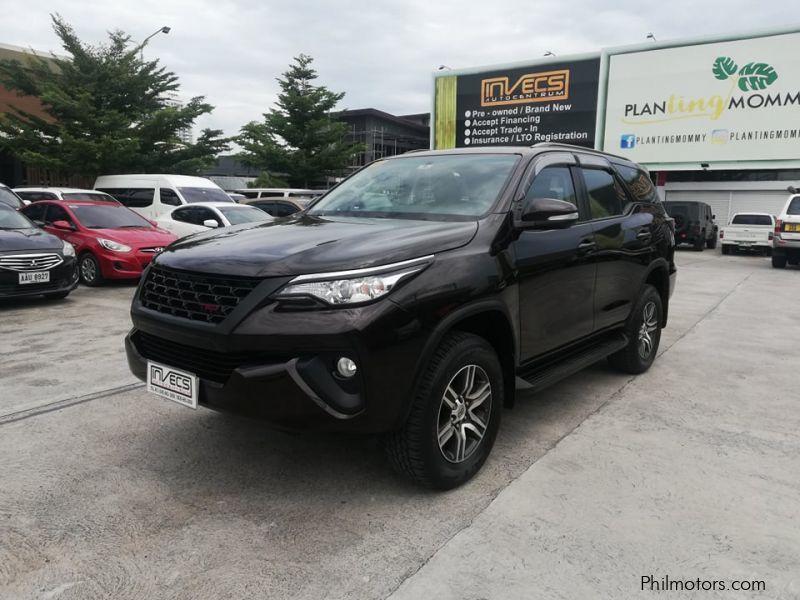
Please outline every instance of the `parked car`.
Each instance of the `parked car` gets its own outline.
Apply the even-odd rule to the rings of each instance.
[[[733,251],[742,250],[756,250],[766,255],[770,255],[772,247],[775,223],[775,219],[772,215],[765,213],[736,213],[731,219],[729,224],[719,231],[719,237],[722,254],[729,254]]]
[[[297,188],[244,188],[233,190],[237,193],[241,194],[250,199],[263,198],[310,198],[314,199],[324,194],[328,190],[317,190]]]
[[[299,197],[291,198],[268,198],[259,198],[245,199],[242,203],[259,209],[267,213],[273,217],[282,217],[291,215],[304,209],[312,200],[312,198],[303,198]]]
[[[800,194],[793,194],[787,201],[782,212],[778,217],[775,225],[772,254],[772,267],[777,268],[785,268],[786,264],[795,265],[800,264]]]
[[[158,226],[173,233],[178,238],[215,228],[220,228],[247,223],[255,223],[271,221],[272,217],[257,208],[228,203],[196,203],[175,208],[159,217],[156,221]]]
[[[0,184],[0,204],[8,206],[18,210],[25,205],[22,199],[18,196],[7,186],[3,184]]]
[[[119,204],[117,200],[108,194],[94,190],[89,189],[54,187],[40,187],[27,186],[23,187],[14,188],[14,192],[27,203],[43,200],[84,201],[104,201]]]
[[[584,148],[555,144],[538,144],[530,148],[498,148],[418,152],[379,160],[354,174],[301,214],[261,226],[233,231],[201,233],[172,245],[149,266],[132,303],[133,328],[125,342],[131,372],[148,382],[148,390],[194,409],[199,405],[261,417],[286,428],[332,429],[383,434],[389,459],[400,472],[421,484],[445,490],[472,478],[488,456],[499,427],[502,407],[513,405],[516,386],[536,391],[604,358],[626,373],[644,373],[655,360],[675,278],[673,227],[645,170],[629,160]]]
[[[226,192],[229,197],[233,200],[238,203],[240,203],[246,199],[246,196],[243,195],[235,192]]]
[[[75,248],[69,243],[40,229],[23,214],[5,203],[0,202],[0,298],[42,295],[49,298],[66,298],[78,283]]]
[[[177,238],[171,233],[159,228],[133,211],[116,203],[85,201],[37,201],[21,210],[26,216],[49,232],[72,244],[77,252],[81,282],[93,287],[108,279],[137,279],[153,258]]]
[[[677,244],[685,243],[690,244],[698,251],[702,251],[704,247],[711,249],[716,248],[718,233],[718,227],[714,221],[716,217],[708,204],[702,202],[688,201],[667,201],[662,204],[669,215],[675,222],[675,236]]]
[[[234,200],[212,181],[207,178],[178,175],[117,175],[101,176],[96,179],[94,188],[109,194],[121,203],[147,218],[154,219],[174,207],[186,204],[201,202],[225,202],[233,204]]]

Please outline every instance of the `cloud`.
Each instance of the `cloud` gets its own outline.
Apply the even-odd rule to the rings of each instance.
[[[145,56],[157,57],[180,77],[184,98],[203,94],[216,110],[196,124],[235,134],[242,124],[258,118],[271,107],[279,90],[276,80],[299,52],[313,55],[321,84],[346,93],[341,108],[373,107],[398,114],[429,111],[432,73],[441,64],[456,68],[536,59],[549,50],[559,55],[596,51],[603,47],[645,42],[645,35],[652,31],[661,40],[784,26],[786,22],[800,22],[800,3],[737,0],[675,1],[667,4],[625,0],[600,5],[590,0],[540,0],[528,3],[512,0],[475,1],[385,0],[378,2],[339,0],[333,2],[294,0],[139,0],[135,3],[87,0],[27,0],[4,25],[2,42],[43,50],[61,50],[50,27],[49,12],[59,12],[73,25],[81,38],[94,44],[104,41],[107,30],[122,29],[139,41],[163,25],[171,26],[170,34],[154,36],[145,49]]]

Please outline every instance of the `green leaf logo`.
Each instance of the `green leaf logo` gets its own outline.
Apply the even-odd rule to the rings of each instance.
[[[743,91],[748,91],[763,90],[778,79],[778,75],[773,67],[765,63],[761,63],[751,62],[742,67],[739,73],[738,87]]]
[[[719,80],[725,80],[732,76],[737,72],[738,66],[732,58],[722,56],[724,57],[718,57],[714,62],[712,69],[715,77]]]

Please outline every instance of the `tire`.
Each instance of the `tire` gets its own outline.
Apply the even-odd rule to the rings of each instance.
[[[715,249],[717,245],[717,234],[715,233],[712,237],[707,239],[705,243],[706,243],[706,248],[711,249]]]
[[[729,255],[730,253],[730,246],[723,244],[721,247],[721,251],[723,255]]]
[[[45,299],[49,299],[58,300],[66,298],[71,292],[71,290],[67,291],[60,292],[44,294]]]
[[[694,250],[700,252],[702,252],[704,248],[705,242],[705,240],[703,236],[696,238],[693,243]]]
[[[771,259],[772,267],[782,269],[786,267],[787,261],[787,256],[782,254],[780,255],[773,254]]]
[[[473,334],[454,332],[444,338],[415,387],[416,391],[408,418],[400,430],[386,435],[384,445],[389,461],[397,472],[419,485],[440,490],[452,489],[468,481],[481,467],[492,449],[499,427],[504,397],[502,370],[496,352],[486,340]],[[481,427],[484,433],[478,438]]]
[[[646,284],[632,311],[624,330],[629,340],[628,346],[608,357],[609,362],[615,369],[632,374],[639,374],[648,370],[655,359],[660,341],[663,310],[661,298],[656,289],[652,285]]]
[[[78,267],[80,275],[81,282],[87,286],[94,287],[102,284],[103,278],[98,261],[91,253],[85,253],[80,258]]]

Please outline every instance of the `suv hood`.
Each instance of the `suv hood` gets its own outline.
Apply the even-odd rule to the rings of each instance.
[[[56,236],[37,228],[8,230],[0,229],[0,252],[27,251],[61,251],[63,247],[62,241]]]
[[[158,257],[156,262],[163,266],[199,272],[257,277],[284,276],[355,269],[392,263],[457,248],[469,243],[478,229],[478,221],[428,221],[397,219],[370,219],[300,215],[266,223],[248,224],[192,235],[172,245]]]

